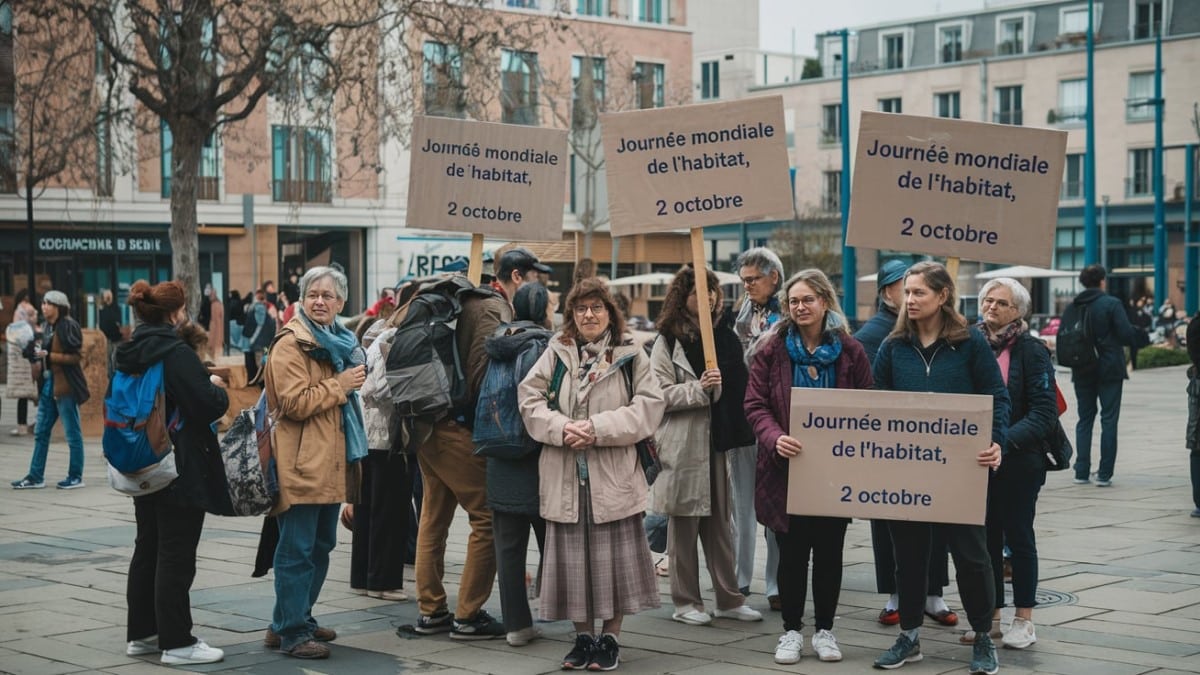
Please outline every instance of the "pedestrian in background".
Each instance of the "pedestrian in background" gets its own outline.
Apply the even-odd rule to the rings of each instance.
[[[114,373],[116,351],[124,337],[121,328],[120,309],[115,305],[112,292],[108,289],[102,289],[100,296],[100,309],[98,313],[98,327],[105,336],[107,345],[107,374],[110,382]]]
[[[37,380],[30,362],[24,355],[26,347],[34,341],[39,331],[37,310],[27,289],[23,288],[17,292],[14,299],[15,305],[12,321],[6,330],[7,354],[7,365],[6,396],[17,399],[17,424],[9,433],[13,436],[24,436],[33,434],[33,427],[28,423],[29,405],[31,401],[37,402],[39,394]]]
[[[1186,444],[1190,451],[1190,476],[1192,488],[1193,510],[1190,516],[1200,518],[1200,318],[1193,316],[1188,325],[1186,336],[1186,346],[1192,364],[1188,371],[1189,382],[1187,387],[1188,401],[1188,420],[1186,428]]]

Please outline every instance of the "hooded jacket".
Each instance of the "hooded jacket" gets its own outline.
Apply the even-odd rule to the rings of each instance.
[[[227,411],[229,403],[227,392],[211,383],[207,370],[194,350],[182,341],[173,326],[142,324],[134,332],[131,340],[122,344],[116,349],[115,370],[130,374],[142,373],[160,360],[163,364],[164,387],[168,417],[178,410],[184,425],[174,437],[176,461],[179,478],[161,493],[177,504],[199,508],[220,515],[232,515],[218,441],[210,425]]]
[[[878,307],[878,312],[860,327],[858,331],[854,333],[854,337],[861,343],[866,353],[869,362],[873,363],[880,346],[893,329],[898,319],[898,311],[881,300]]]
[[[1072,382],[1105,383],[1119,382],[1129,378],[1126,369],[1124,347],[1133,345],[1136,338],[1136,330],[1130,322],[1121,302],[1100,288],[1092,288],[1082,291],[1072,302],[1078,312],[1086,306],[1088,330],[1097,347],[1099,362],[1091,369],[1072,369]]]

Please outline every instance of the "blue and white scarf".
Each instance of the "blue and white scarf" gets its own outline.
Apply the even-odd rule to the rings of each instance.
[[[831,332],[825,332],[822,337],[822,343],[813,352],[809,352],[804,345],[802,338],[793,324],[784,335],[785,342],[793,367],[793,386],[809,388],[836,388],[836,363],[842,352],[842,342]]]
[[[335,371],[339,373],[349,368],[365,364],[365,352],[358,343],[356,336],[335,320],[328,326],[320,326],[314,323],[301,310],[296,313],[301,317],[321,347],[308,352],[313,358],[330,362]],[[346,458],[348,463],[356,462],[367,456],[367,439],[359,392],[353,391],[347,394],[347,402],[342,406],[343,426],[346,443]]]

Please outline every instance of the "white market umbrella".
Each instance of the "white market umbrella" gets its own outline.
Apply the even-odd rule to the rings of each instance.
[[[610,280],[606,283],[610,286],[622,286],[647,284],[652,285],[665,285],[670,283],[674,278],[676,274],[660,272],[629,276]]]
[[[720,285],[742,285],[743,281],[739,275],[733,273],[721,271],[716,271],[715,274],[719,281]]]
[[[857,278],[858,282],[876,282],[878,277],[877,273],[871,273],[873,274],[864,275]]]
[[[1019,265],[982,272],[975,275],[974,279],[992,279],[1006,277],[1018,279],[1027,278],[1061,278],[1074,277],[1079,273],[1075,271],[1050,269]]]

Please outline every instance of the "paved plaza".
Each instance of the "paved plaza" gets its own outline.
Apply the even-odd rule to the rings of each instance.
[[[1001,672],[1121,675],[1200,672],[1200,518],[1192,518],[1187,453],[1182,440],[1187,408],[1183,367],[1135,372],[1125,388],[1117,468],[1112,488],[1072,485],[1070,471],[1050,475],[1040,497],[1037,526],[1041,564],[1040,606],[1034,614],[1039,642],[1025,651],[1000,650]],[[132,501],[107,487],[98,437],[86,443],[85,489],[61,492],[51,486],[65,475],[68,449],[60,439],[51,446],[45,489],[19,492],[0,486],[0,673],[160,673],[157,657],[125,657],[125,581],[134,535]],[[555,673],[573,635],[568,622],[541,623],[546,638],[519,649],[500,641],[462,643],[440,636],[401,638],[396,629],[416,621],[415,602],[394,603],[356,595],[349,590],[349,534],[344,529],[315,615],[340,633],[329,661],[301,662],[262,648],[262,637],[274,604],[271,578],[250,578],[261,519],[208,517],[199,551],[198,573],[191,593],[196,635],[227,652],[223,663],[184,668],[200,672],[293,673]],[[869,672],[874,658],[893,643],[897,630],[875,622],[884,598],[875,593],[868,523],[856,520],[848,531],[844,586],[835,630],[846,659],[840,664],[820,663],[808,647],[800,664],[778,667],[771,656],[782,626],[779,613],[768,612],[761,577],[764,555],[760,539],[759,571],[749,603],[767,615],[764,622],[747,624],[719,618],[706,628],[672,622],[667,580],[660,580],[663,608],[627,619],[621,638],[622,673],[732,674],[776,671],[800,673]],[[959,631],[927,624],[921,632],[925,661],[904,667],[904,673],[965,673],[971,648],[957,644]],[[32,440],[7,435],[15,420],[15,401],[5,399],[0,422],[0,477],[9,482],[26,474]],[[448,544],[447,577],[451,606],[464,555],[467,523],[461,511]],[[1075,406],[1067,372],[1059,376],[1070,406],[1063,422],[1073,429]],[[953,583],[946,598],[965,620]],[[499,595],[494,593],[486,608],[499,616]]]

